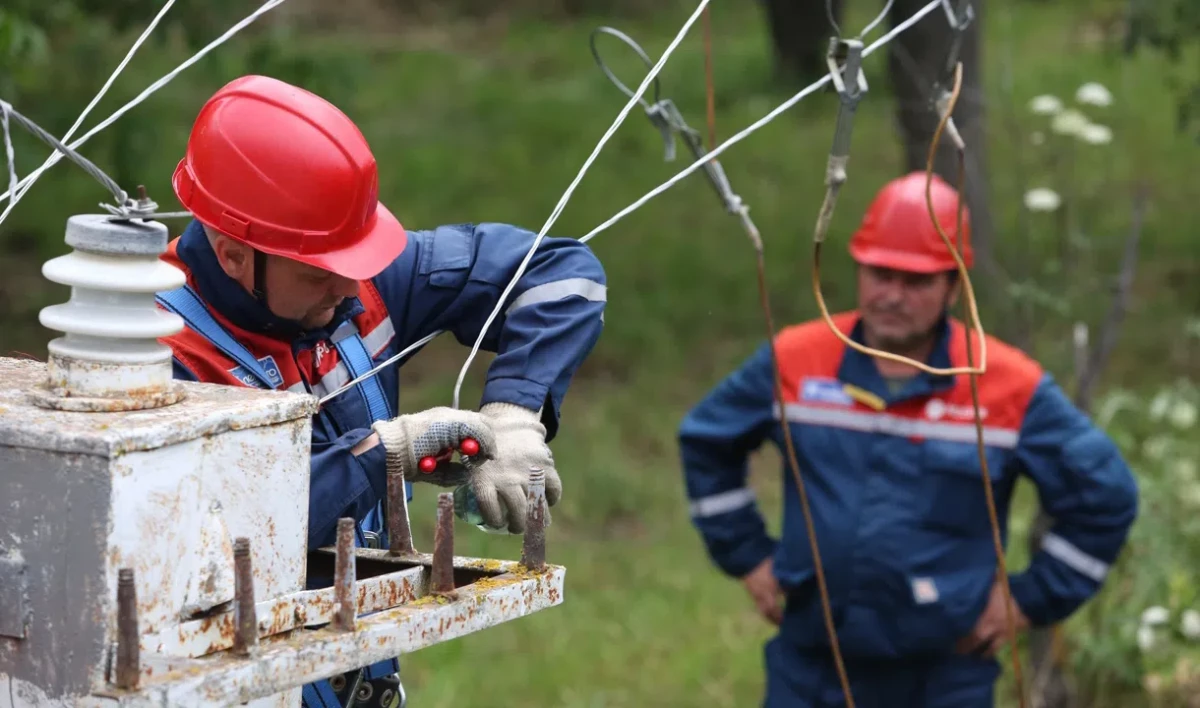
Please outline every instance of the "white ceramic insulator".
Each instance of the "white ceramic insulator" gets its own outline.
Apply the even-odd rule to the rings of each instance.
[[[60,398],[143,399],[131,405],[162,405],[146,401],[162,399],[172,386],[171,350],[157,340],[181,331],[184,325],[181,317],[157,308],[154,294],[180,287],[187,281],[182,271],[158,258],[167,246],[167,228],[158,222],[124,221],[101,215],[80,215],[68,220],[66,242],[77,250],[44,263],[42,273],[48,280],[71,287],[70,301],[42,309],[38,320],[46,327],[65,334],[48,345],[49,388]]]
[[[116,257],[74,252],[48,261],[43,267],[42,273],[49,280],[72,287],[70,300],[64,304],[49,306],[41,311],[39,319],[48,328],[67,333],[118,339],[152,339],[171,335],[180,331],[184,324],[179,316],[156,308],[155,292],[174,289],[184,284],[185,277],[182,271],[154,257]],[[100,359],[109,360],[119,352],[97,352]]]

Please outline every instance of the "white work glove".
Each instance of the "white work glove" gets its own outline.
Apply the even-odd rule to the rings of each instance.
[[[375,422],[372,427],[378,435],[386,453],[388,474],[401,474],[408,482],[424,482],[446,487],[458,486],[468,480],[472,472],[460,462],[440,461],[433,473],[425,473],[418,468],[422,457],[434,457],[448,449],[457,449],[464,439],[471,438],[479,442],[479,452],[471,458],[483,463],[494,457],[496,449],[496,438],[487,418],[478,412],[442,407],[437,407],[420,412],[398,416],[390,420]]]
[[[484,526],[494,529],[505,529],[512,534],[524,534],[527,512],[527,497],[531,467],[538,467],[544,471],[547,506],[554,506],[561,497],[561,482],[555,467],[551,452],[545,440],[546,431],[539,411],[508,403],[488,403],[479,412],[488,420],[495,435],[495,455],[489,460],[471,458],[472,473],[468,484]],[[549,510],[546,511],[546,524],[550,522]]]

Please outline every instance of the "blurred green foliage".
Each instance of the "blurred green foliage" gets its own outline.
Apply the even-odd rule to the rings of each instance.
[[[1123,53],[1125,1],[1011,2],[988,5],[984,83],[998,256],[1011,277],[1007,297],[982,301],[984,327],[1005,336],[1017,321],[1031,321],[1035,354],[1069,386],[1073,380],[1071,330],[1075,322],[1101,323],[1129,225],[1132,190],[1145,184],[1151,196],[1131,309],[1095,410],[1136,466],[1146,502],[1127,553],[1101,596],[1067,624],[1068,663],[1087,706],[1153,705],[1153,697],[1186,691],[1198,644],[1181,632],[1186,611],[1200,608],[1194,503],[1195,429],[1170,423],[1195,397],[1158,405],[1162,392],[1185,391],[1200,371],[1200,273],[1194,234],[1196,147],[1177,133],[1177,91],[1162,78],[1189,65],[1154,50]],[[404,659],[413,706],[497,706],[497,696],[520,696],[524,705],[572,707],[755,705],[761,688],[760,646],[769,633],[738,585],[716,574],[688,521],[675,450],[674,427],[689,406],[756,346],[761,336],[753,256],[745,237],[697,173],[590,242],[607,267],[610,294],[605,333],[565,402],[563,431],[555,445],[565,490],[549,534],[549,558],[568,567],[565,605]],[[143,183],[164,209],[176,209],[168,182],[199,106],[218,87],[242,73],[267,73],[300,84],[339,104],[361,126],[380,162],[381,197],[410,229],[464,221],[504,221],[538,229],[626,99],[597,71],[586,40],[595,24],[615,24],[658,57],[694,5],[606,0],[559,2],[289,1],[218,49],[86,145],[82,151],[129,189]],[[9,0],[0,11],[0,95],[59,136],[66,131],[162,3],[46,0]],[[819,92],[723,155],[724,168],[764,234],[772,303],[780,326],[816,315],[807,277],[812,226],[821,198],[837,98]],[[42,353],[52,333],[37,324],[37,309],[67,296],[36,272],[41,261],[65,251],[61,230],[69,214],[94,211],[105,194],[80,171],[63,162],[43,177],[0,229],[0,352]],[[865,63],[871,91],[858,111],[849,181],[842,192],[825,260],[825,296],[834,309],[853,306],[853,279],[843,245],[875,190],[903,164],[882,52]],[[712,3],[718,141],[749,125],[789,96],[772,82],[768,35],[754,4]],[[640,110],[634,110],[585,177],[552,234],[580,236],[688,164],[663,162],[661,138]],[[178,2],[84,125],[92,126],[251,11],[250,2]],[[1084,108],[1090,120],[1111,128],[1113,141],[1095,145],[1054,130],[1051,117],[1030,114],[1027,103],[1040,93],[1060,96],[1066,105],[1085,82],[1100,82],[1115,96],[1111,106]],[[465,349],[439,339],[403,368],[405,408],[447,404]],[[704,57],[698,24],[662,72],[663,88],[693,126],[704,130]],[[752,478],[773,531],[779,529],[779,459],[766,450],[754,460]],[[462,528],[456,541],[462,554],[519,558],[521,541]],[[1025,486],[1012,518],[1012,568],[1020,569],[1036,496]],[[418,488],[414,511],[418,545],[431,543],[433,494]],[[1063,195],[1061,212],[1029,213],[1022,197],[1037,186]],[[16,134],[18,173],[27,174],[48,154],[35,140]],[[1157,605],[1169,610],[1148,649],[1138,643],[1143,611]],[[610,63],[631,82],[641,69],[633,54],[614,52]],[[488,357],[481,356],[466,384],[464,402],[477,395]]]

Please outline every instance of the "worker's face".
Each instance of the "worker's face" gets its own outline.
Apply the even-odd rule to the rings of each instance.
[[[322,328],[331,321],[337,306],[346,298],[358,296],[358,282],[312,266],[278,256],[268,255],[265,270],[265,288],[268,306],[272,313],[279,317],[299,322],[306,329]],[[250,291],[254,288],[254,251],[246,245],[220,235],[210,238],[224,272]]]
[[[313,329],[325,326],[332,320],[336,308],[344,299],[357,296],[359,288],[358,282],[327,271],[282,257],[268,256],[266,270],[266,289],[268,306],[277,316],[300,322],[305,329]]]
[[[953,284],[948,273],[923,274],[864,265],[859,267],[858,288],[859,306],[866,334],[876,348],[900,352],[914,349],[928,341],[938,320],[957,297],[959,288],[956,280]]]

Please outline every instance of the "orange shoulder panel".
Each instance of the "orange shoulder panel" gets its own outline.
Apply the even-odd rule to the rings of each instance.
[[[986,337],[987,347],[986,372],[978,377],[980,400],[982,405],[997,412],[997,416],[1017,422],[1024,418],[1024,413],[1044,373],[1043,367],[1035,360],[1019,349],[989,334]],[[966,366],[968,362],[966,352],[966,338],[967,330],[963,323],[955,318],[952,322],[953,334],[951,341],[951,361],[953,366]],[[980,361],[980,350],[978,334],[971,330],[972,354],[971,359],[976,366]],[[962,385],[969,387],[969,380],[964,376]]]
[[[830,330],[823,317],[783,328],[776,337],[774,344],[786,398],[794,401],[802,379],[809,376],[835,378],[846,347]],[[847,312],[832,315],[833,322],[843,334],[849,336],[858,317],[857,312]]]

